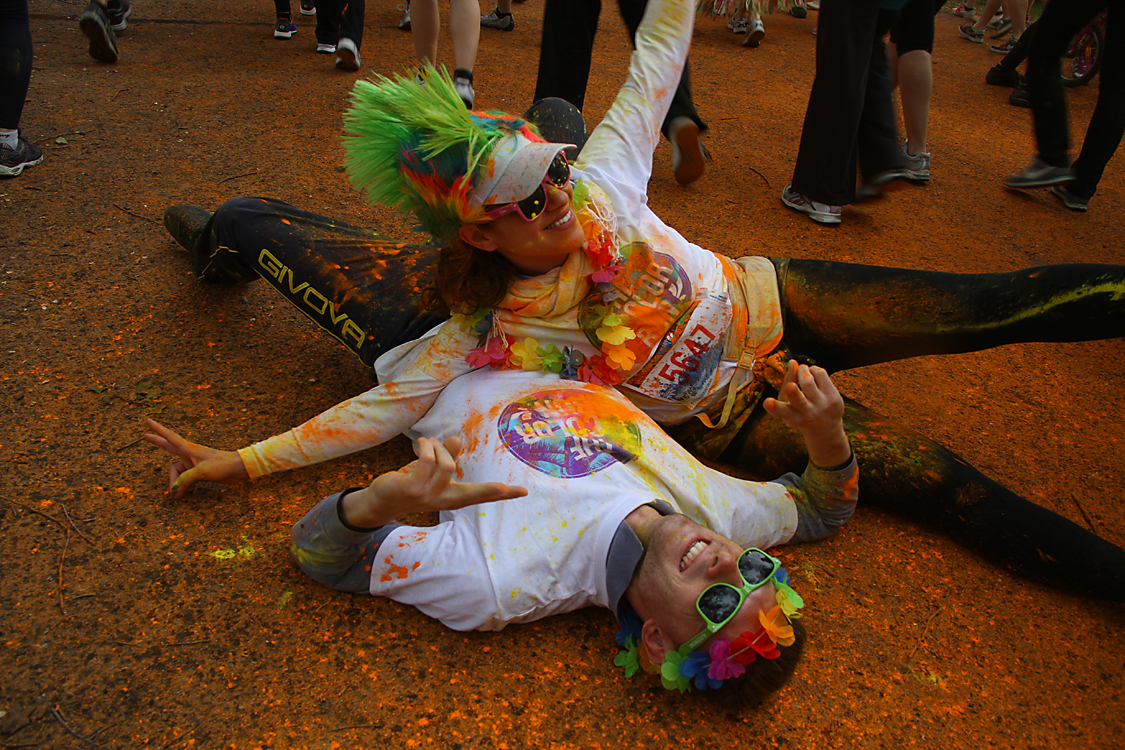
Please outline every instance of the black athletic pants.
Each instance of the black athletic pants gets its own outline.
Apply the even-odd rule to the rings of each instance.
[[[32,40],[29,23],[28,0],[0,0],[0,128],[17,130],[27,96],[32,68]]]
[[[535,100],[557,97],[568,101],[582,110],[591,63],[592,51],[601,8],[601,0],[546,0]],[[700,118],[691,98],[689,68],[686,60],[685,67],[668,112],[662,124],[662,133],[667,137],[669,124],[678,117],[687,117],[693,120],[702,132],[708,128]],[[632,38],[634,38],[649,0],[618,0],[620,11]]]

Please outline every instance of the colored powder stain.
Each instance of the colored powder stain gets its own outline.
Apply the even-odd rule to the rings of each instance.
[[[292,599],[293,595],[292,591],[287,590],[282,594],[277,603],[277,609],[280,609],[286,606]]]
[[[380,582],[389,582],[396,579],[405,580],[411,570],[417,570],[420,566],[420,562],[415,562],[411,568],[404,566],[393,564],[393,555],[387,557],[384,562],[387,567],[380,577]]]

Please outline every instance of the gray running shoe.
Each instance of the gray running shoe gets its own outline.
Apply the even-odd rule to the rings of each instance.
[[[25,167],[34,167],[43,161],[43,155],[40,149],[25,139],[17,135],[17,148],[13,149],[7,146],[0,146],[0,177],[16,177],[20,175]]]
[[[1075,175],[1072,168],[1066,167],[1055,167],[1045,163],[1036,157],[1029,165],[1019,172],[1008,175],[1004,182],[1004,186],[1015,189],[1023,189],[1054,186],[1069,183],[1075,181]]]
[[[398,29],[409,31],[411,30],[411,20],[409,2],[404,5],[398,5],[397,8],[404,11],[404,15],[397,25]]]
[[[1082,212],[1087,212],[1089,198],[1080,196],[1070,191],[1064,185],[1057,185],[1050,188],[1050,192],[1060,200],[1067,209]]]
[[[958,26],[958,32],[961,37],[969,41],[976,43],[983,43],[985,34],[983,30],[979,31],[975,29],[973,25],[968,24]]]
[[[931,154],[927,152],[921,152],[917,154],[909,154],[909,143],[904,143],[902,147],[905,159],[904,166],[910,180],[922,182],[929,182],[931,175]]]
[[[94,0],[91,0],[83,12],[79,24],[81,31],[90,40],[89,55],[100,62],[115,63],[118,58],[115,35],[105,7]]]
[[[990,47],[991,51],[999,54],[1006,55],[1013,50],[1020,39],[1017,37],[1013,37],[1003,44],[993,45]]]
[[[514,18],[512,13],[503,14],[499,13],[498,9],[495,8],[490,14],[481,16],[480,24],[482,28],[491,28],[506,31],[510,31],[514,29]]]
[[[131,4],[126,0],[108,0],[106,7],[107,14],[111,24],[111,28],[116,32],[127,29],[127,20],[131,13]]]
[[[899,189],[905,185],[910,178],[908,170],[904,167],[895,167],[878,172],[866,178],[864,182],[856,191],[855,202],[861,202],[883,197],[885,193]]]

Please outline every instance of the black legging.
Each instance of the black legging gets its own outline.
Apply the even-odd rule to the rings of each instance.
[[[1050,266],[998,274],[951,274],[803,260],[778,263],[786,325],[782,347],[799,360],[816,362],[832,372],[912,356],[974,351],[1017,342],[1090,340],[1125,336],[1125,267],[1097,265]],[[983,557],[1076,592],[1116,600],[1125,599],[1125,551],[1076,524],[1021,497],[987,477],[945,447],[847,399],[844,422],[860,466],[861,501],[928,524]],[[769,417],[759,404],[719,461],[738,466],[764,480],[803,469],[808,460],[800,433]]]
[[[29,86],[32,67],[32,38],[30,32],[28,9],[28,0],[0,0],[0,128],[14,130],[18,129]]]
[[[1125,266],[1060,265],[999,274],[951,274],[807,260],[776,261],[786,323],[782,347],[794,357],[835,371],[919,355],[974,351],[1016,342],[1095,340],[1125,335]],[[262,277],[369,365],[382,350],[418,335],[442,318],[417,312],[420,293],[431,277],[436,247],[398,244],[365,230],[321,217],[273,200],[241,197],[221,205],[196,249],[196,269],[203,279],[221,282]],[[947,449],[848,400],[844,423],[860,463],[863,502],[930,524],[983,557],[1016,568],[1066,589],[1116,600],[1125,599],[1125,552],[1077,525],[1026,500],[988,478]],[[713,433],[694,420],[669,431],[689,449],[747,471],[764,480],[803,470],[808,460],[800,434],[766,415],[759,403],[728,447],[715,450]]]
[[[596,32],[601,8],[601,0],[545,0],[537,83],[534,97],[535,101],[556,97],[568,101],[580,110],[583,108]],[[679,117],[687,117],[694,121],[702,133],[708,129],[695,108],[691,95],[689,62],[685,61],[684,70],[662,125],[662,133],[667,137],[670,124]],[[633,41],[647,6],[647,0],[618,0],[619,9]]]

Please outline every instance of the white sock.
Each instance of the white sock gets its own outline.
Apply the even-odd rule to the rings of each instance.
[[[4,132],[0,131],[0,145],[9,147],[10,149],[15,150],[18,148],[18,131],[13,130],[9,132]]]

